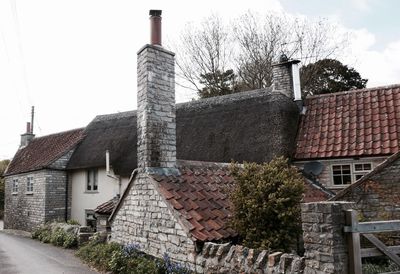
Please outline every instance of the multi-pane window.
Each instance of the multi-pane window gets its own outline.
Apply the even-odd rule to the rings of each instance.
[[[351,165],[333,165],[332,168],[333,180],[333,184],[336,185],[343,185],[350,184],[352,181],[351,176],[352,178],[351,169]]]
[[[332,165],[332,172],[333,184],[334,186],[338,186],[345,185],[353,183],[361,178],[372,170],[372,164],[370,163],[356,163],[352,164]]]
[[[96,169],[89,169],[87,172],[87,180],[86,191],[97,191],[98,189],[98,170]]]
[[[27,177],[27,186],[26,191],[29,192],[33,192],[33,189],[34,181],[33,177]]]
[[[18,193],[18,179],[13,179],[12,190],[13,193]]]
[[[354,164],[354,171],[355,181],[356,181],[372,170],[372,166],[371,163],[362,163],[358,164]]]

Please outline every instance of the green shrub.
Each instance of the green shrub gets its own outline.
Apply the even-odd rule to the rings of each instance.
[[[179,264],[171,262],[168,256],[164,256],[164,260],[161,260],[145,254],[138,249],[138,246],[133,244],[122,246],[116,243],[99,243],[93,240],[92,240],[77,251],[76,255],[88,264],[94,267],[100,271],[111,271],[112,273],[125,274],[166,274],[164,273],[173,274],[187,274],[191,273],[190,271]]]
[[[95,267],[101,271],[111,271],[109,266],[109,262],[112,258],[112,254],[116,251],[121,251],[122,247],[116,243],[97,243],[89,242],[89,243],[81,247],[76,254],[80,258],[87,263]]]
[[[33,239],[37,239],[42,242],[45,243],[50,243],[57,246],[61,246],[65,248],[71,248],[76,247],[78,243],[78,239],[76,235],[71,231],[72,232],[66,232],[63,228],[59,227],[55,227],[53,230],[51,224],[47,224],[42,226],[41,226],[34,230],[31,235]]]
[[[76,220],[72,219],[68,219],[70,220],[67,220],[67,224],[72,225],[80,225],[80,223]]]
[[[230,194],[230,198],[233,205],[233,216],[231,220],[231,225],[239,234],[243,244],[248,247],[255,248],[269,249],[287,251],[291,249],[296,241],[301,232],[301,217],[300,204],[304,190],[304,182],[302,177],[296,168],[290,166],[287,160],[282,157],[273,160],[269,163],[260,164],[250,163],[244,163],[243,168],[236,164],[231,164],[231,171],[236,183]]]
[[[64,238],[63,247],[66,248],[73,248],[78,246],[78,237],[72,233],[66,233],[65,237]]]

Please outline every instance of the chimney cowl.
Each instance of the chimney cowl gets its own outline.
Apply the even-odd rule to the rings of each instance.
[[[162,11],[163,10],[150,10],[149,13],[149,15],[154,16],[156,16],[161,17]]]

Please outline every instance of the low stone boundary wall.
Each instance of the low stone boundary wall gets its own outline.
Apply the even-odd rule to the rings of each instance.
[[[219,244],[208,242],[205,243],[201,252],[196,256],[195,261],[196,271],[199,273],[252,273],[279,274],[283,273],[288,274],[304,274],[327,273],[338,274],[347,273],[347,249],[345,235],[343,231],[345,220],[344,210],[352,208],[355,204],[348,202],[319,202],[315,203],[302,204],[302,219],[303,237],[305,253],[303,257],[292,254],[284,254],[280,252],[270,253],[266,250],[260,251],[237,245],[233,245],[229,243],[223,244]]]
[[[207,242],[204,245],[201,253],[196,256],[196,271],[200,273],[263,273],[267,274],[290,273],[302,273],[304,266],[304,258],[291,254],[285,254],[281,252],[275,252],[270,254],[267,250],[259,251],[239,245],[231,245],[230,243],[222,244],[218,244]]]

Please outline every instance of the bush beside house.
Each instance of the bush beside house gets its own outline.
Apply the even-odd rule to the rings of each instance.
[[[78,246],[78,237],[79,225],[75,224],[61,223],[52,222],[54,223],[49,223],[41,226],[36,229],[32,232],[32,238],[40,241],[44,243],[50,243],[56,246],[61,246],[65,248],[73,248]]]
[[[233,205],[233,214],[231,225],[239,234],[243,244],[248,247],[285,251],[289,250],[293,247],[296,240],[301,234],[301,213],[300,205],[304,191],[304,179],[296,168],[290,166],[287,159],[280,157],[272,160],[271,162],[262,164],[250,163],[244,163],[243,168],[236,164],[231,165],[231,170],[232,174],[235,179],[235,186],[233,190],[230,194],[230,199]]]
[[[92,240],[83,246],[77,251],[76,255],[88,264],[100,271],[110,271],[111,273],[126,274],[162,274],[166,273],[183,274],[188,274],[192,272],[180,264],[172,262],[167,254],[164,255],[163,259],[156,258],[139,251],[139,246],[134,244],[122,245],[114,242],[108,243],[101,242],[98,237],[93,237]]]

